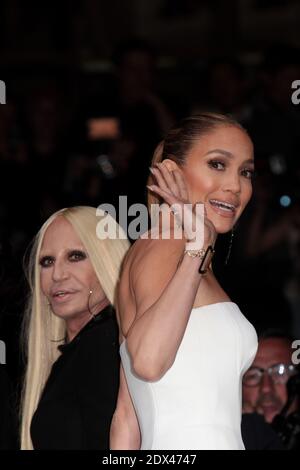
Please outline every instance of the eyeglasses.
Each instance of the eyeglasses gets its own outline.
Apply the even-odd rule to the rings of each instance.
[[[259,385],[265,373],[271,378],[274,384],[286,384],[288,380],[291,376],[295,375],[296,371],[295,366],[291,364],[287,364],[279,363],[265,369],[257,367],[251,367],[245,374],[243,378],[243,384],[246,386],[253,387]]]

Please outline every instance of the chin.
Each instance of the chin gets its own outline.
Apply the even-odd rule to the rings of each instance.
[[[63,307],[65,308],[58,308],[52,309],[53,314],[63,320],[67,320],[73,318],[77,318],[75,317],[81,315],[79,314],[77,308],[75,311],[73,306],[73,308],[69,308]]]
[[[271,424],[276,416],[277,416],[279,412],[274,413],[270,414],[266,413],[264,415],[265,421],[269,424]]]
[[[67,319],[72,317],[72,314],[68,315],[68,313],[59,311],[57,310],[52,310],[54,316],[61,319],[62,320],[67,320]]]
[[[209,208],[207,208],[207,215],[208,219],[212,222],[216,230],[217,234],[225,234],[229,232],[234,228],[235,224],[239,218],[240,213],[237,215],[236,213],[234,217],[227,218],[217,214],[215,212]]]
[[[227,226],[227,228],[223,227],[216,227],[216,230],[217,234],[224,234],[228,233],[232,230],[233,226],[232,224],[232,226],[228,228]]]

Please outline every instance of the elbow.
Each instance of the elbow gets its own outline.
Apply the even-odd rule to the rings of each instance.
[[[148,357],[140,353],[130,357],[132,357],[132,369],[135,375],[139,378],[143,380],[151,382],[155,382],[161,379],[167,371],[169,367],[167,367],[158,360],[152,357]]]
[[[156,369],[158,368],[152,368],[148,366],[142,365],[137,364],[139,363],[133,363],[133,371],[134,373],[138,378],[148,382],[155,382],[159,380],[164,374],[159,370]]]
[[[151,382],[156,382],[162,378],[174,362],[175,356],[172,360],[167,356],[165,351],[157,345],[155,346],[152,340],[149,342],[144,338],[138,341],[132,341],[131,335],[128,335],[126,341],[127,347],[127,351],[130,357],[132,372],[140,379]]]

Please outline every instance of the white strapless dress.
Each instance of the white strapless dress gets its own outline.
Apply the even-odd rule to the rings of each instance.
[[[153,382],[143,380],[134,374],[131,367],[131,361],[126,346],[126,340],[121,344],[120,351],[124,371],[139,422],[142,440],[141,449],[174,449],[196,450],[205,449],[218,449],[244,450],[241,434],[242,384],[242,376],[250,366],[255,356],[257,348],[257,336],[254,328],[243,315],[237,305],[232,302],[221,302],[192,309],[185,333],[173,364],[160,380]]]

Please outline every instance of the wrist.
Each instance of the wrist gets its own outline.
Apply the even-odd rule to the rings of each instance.
[[[199,259],[200,263],[198,271],[201,275],[206,273],[208,269],[215,251],[212,245],[208,245],[207,247],[203,247],[199,249],[191,250],[193,249],[185,249],[184,254],[192,258],[196,258]]]

